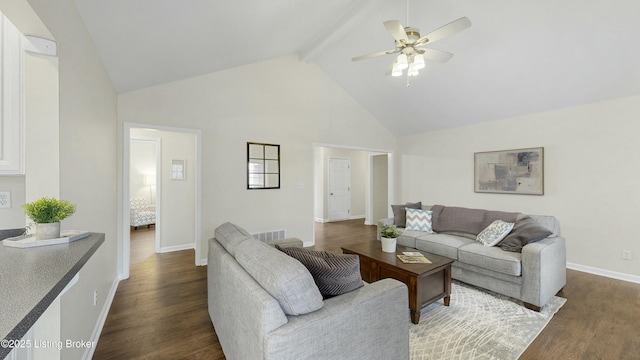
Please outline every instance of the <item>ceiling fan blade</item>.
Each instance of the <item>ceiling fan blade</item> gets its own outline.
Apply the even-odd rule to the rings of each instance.
[[[424,58],[430,60],[440,62],[446,62],[451,59],[454,55],[454,54],[448,52],[432,49],[420,49],[419,53],[420,52],[423,54]]]
[[[398,20],[390,20],[383,23],[387,30],[396,41],[404,43],[407,43],[408,39],[407,35],[404,28]]]
[[[416,46],[422,45],[426,43],[431,43],[439,40],[454,34],[467,28],[471,26],[470,20],[466,17],[462,17],[439,28],[433,31],[416,41]]]
[[[352,58],[352,61],[357,61],[370,58],[381,56],[394,53],[399,52],[399,49],[392,49],[386,51],[373,53],[359,56]]]

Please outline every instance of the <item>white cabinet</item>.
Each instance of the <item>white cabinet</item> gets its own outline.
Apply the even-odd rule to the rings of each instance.
[[[4,15],[0,14],[0,137],[0,175],[21,175],[25,173],[24,158],[24,142],[23,97],[23,53],[21,44],[23,36]]]

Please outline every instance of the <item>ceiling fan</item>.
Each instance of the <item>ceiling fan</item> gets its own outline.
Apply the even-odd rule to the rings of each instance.
[[[422,37],[420,36],[419,29],[407,26],[403,27],[399,20],[390,20],[383,23],[387,30],[395,40],[395,48],[388,50],[359,56],[352,58],[352,61],[357,61],[389,54],[400,53],[393,63],[390,71],[390,75],[395,76],[401,76],[404,69],[407,69],[407,76],[417,76],[419,70],[425,67],[425,59],[440,62],[445,62],[452,58],[453,54],[446,52],[428,48],[421,47],[454,34],[471,26],[470,20],[466,17],[462,17],[439,28]]]

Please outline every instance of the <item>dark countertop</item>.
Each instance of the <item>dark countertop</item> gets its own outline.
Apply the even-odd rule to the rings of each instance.
[[[106,235],[99,233],[91,233],[89,237],[66,244],[54,245],[30,248],[14,248],[0,245],[0,339],[16,340],[22,338],[31,327],[96,251],[104,241]],[[0,347],[0,359],[5,357],[12,349]]]

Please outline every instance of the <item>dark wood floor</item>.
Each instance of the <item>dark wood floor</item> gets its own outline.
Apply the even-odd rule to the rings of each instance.
[[[194,251],[185,251],[163,254],[153,254],[153,244],[137,242],[141,239],[153,237],[153,230],[139,230],[132,233],[132,258],[140,262],[131,265],[131,278],[120,284],[96,349],[93,359],[140,359],[144,358],[163,359],[225,359],[207,313],[206,288],[206,267],[194,267]],[[520,359],[526,360],[558,359],[640,359],[640,285],[593,275],[576,271],[568,270],[566,288],[558,295],[569,299]],[[365,226],[361,219],[334,223],[316,224],[316,249],[340,253],[340,247],[345,244],[365,241],[375,238],[375,226]],[[138,251],[147,251],[146,255],[133,255]]]

